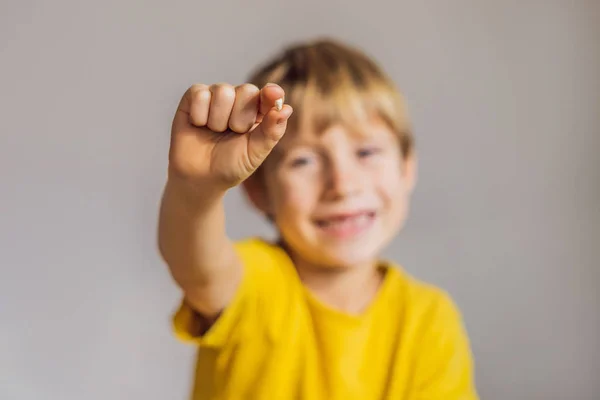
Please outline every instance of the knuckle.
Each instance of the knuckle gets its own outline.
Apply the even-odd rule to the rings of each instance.
[[[193,104],[209,106],[207,105],[210,103],[211,93],[207,90],[200,90],[198,91],[193,93],[192,98],[192,100],[191,98]]]
[[[189,90],[193,92],[200,90],[207,89],[208,87],[208,85],[200,83],[196,83],[191,86]]]
[[[210,92],[208,92],[208,86],[201,84],[195,84],[190,87],[187,92],[188,101],[193,105],[196,104],[201,103],[207,99],[210,100]]]
[[[241,94],[248,95],[252,95],[256,94],[260,92],[260,89],[256,86],[252,84],[248,83],[246,83],[236,87],[236,93]]]
[[[210,90],[213,94],[221,98],[226,99],[234,99],[235,97],[235,90],[233,86],[229,84],[225,83],[219,83],[211,85]]]
[[[193,84],[188,90],[189,95],[193,97],[199,93],[200,93],[208,88],[208,86],[203,84]]]

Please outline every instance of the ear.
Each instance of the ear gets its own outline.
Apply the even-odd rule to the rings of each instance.
[[[263,178],[258,170],[249,177],[243,181],[242,186],[246,195],[252,204],[257,210],[266,215],[269,215],[270,210],[266,185]]]
[[[403,177],[406,183],[406,186],[409,194],[412,194],[417,182],[418,174],[417,167],[418,169],[418,162],[416,154],[413,150],[403,159]]]

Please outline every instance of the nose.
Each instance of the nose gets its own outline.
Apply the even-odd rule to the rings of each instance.
[[[356,165],[352,161],[346,160],[330,160],[328,164],[326,173],[327,175],[325,191],[325,197],[331,200],[337,200],[353,196],[360,193],[364,184],[363,179]]]

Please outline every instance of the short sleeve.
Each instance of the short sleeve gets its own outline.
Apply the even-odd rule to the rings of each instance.
[[[200,315],[183,299],[173,317],[173,328],[175,336],[182,341],[204,347],[221,347],[236,340],[252,335],[269,334],[273,332],[268,328],[273,325],[274,321],[284,318],[284,308],[290,301],[289,297],[295,291],[289,290],[290,286],[294,286],[294,276],[290,273],[287,256],[276,246],[258,239],[249,239],[235,244],[235,249],[240,257],[243,267],[243,274],[241,282],[230,303],[207,331],[203,334],[199,333]]]
[[[245,328],[242,316],[252,309],[252,277],[245,270],[244,277],[231,302],[224,310],[214,323],[205,333],[201,334],[198,328],[201,323],[201,317],[184,299],[175,313],[173,317],[173,329],[176,337],[180,340],[187,343],[192,343],[204,347],[220,347],[233,338],[236,333],[240,333]]]
[[[423,400],[474,400],[478,399],[474,381],[474,363],[467,334],[459,311],[453,301],[446,293],[438,291],[432,304],[423,328],[423,333],[417,365],[417,394],[416,399]]]

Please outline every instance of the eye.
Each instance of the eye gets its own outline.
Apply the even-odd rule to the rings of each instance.
[[[367,148],[363,148],[358,151],[357,154],[359,158],[367,158],[372,156],[380,152],[380,149],[371,147]]]
[[[296,168],[301,167],[307,165],[311,162],[311,158],[309,157],[297,157],[293,159],[292,159],[290,163],[291,167]]]

